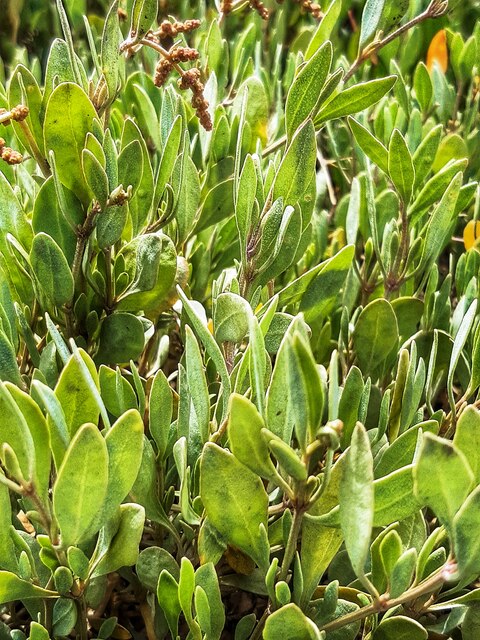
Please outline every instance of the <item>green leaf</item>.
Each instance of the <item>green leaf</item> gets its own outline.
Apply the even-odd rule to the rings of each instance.
[[[448,163],[444,168],[429,179],[409,208],[409,215],[415,220],[434,203],[440,201],[445,195],[447,189],[457,175],[466,169],[468,163],[465,158],[464,160],[452,161]]]
[[[361,51],[367,42],[368,43],[375,35],[377,30],[378,30],[385,4],[385,0],[367,0],[364,7],[362,15],[359,45],[359,51]]]
[[[96,362],[101,362],[113,364],[127,363],[131,360],[136,360],[143,351],[145,344],[144,326],[139,318],[132,314],[123,312],[118,312],[109,315],[102,321],[99,338],[99,347],[95,358]]]
[[[345,468],[339,485],[340,517],[341,528],[345,539],[345,545],[353,568],[357,576],[362,580],[365,575],[365,566],[370,546],[370,541],[374,519],[373,459],[367,432],[361,424],[357,423],[352,435],[351,445],[346,455]]]
[[[374,481],[374,501],[375,505],[374,518],[374,526],[387,526],[393,522],[403,520],[419,510],[419,506],[413,497],[413,466],[410,465],[397,470],[379,479]]]
[[[453,388],[454,377],[462,351],[470,334],[471,330],[476,314],[478,301],[475,299],[471,304],[465,314],[461,322],[454,340],[447,378],[447,391],[449,398],[450,404],[453,408],[455,405],[454,393]]]
[[[47,630],[40,624],[34,621],[32,621],[30,625],[30,634],[28,640],[50,640],[50,636]]]
[[[99,371],[99,378],[101,395],[107,410],[113,417],[118,418],[127,410],[137,408],[137,399],[131,384],[122,376],[119,367],[115,371],[101,364]]]
[[[166,185],[172,174],[173,169],[178,156],[183,130],[183,124],[181,116],[177,116],[173,122],[169,131],[166,139],[161,158],[155,178],[155,183],[154,210],[157,210]]]
[[[8,89],[9,104],[11,108],[24,103],[29,109],[29,113],[24,122],[27,124],[39,149],[41,154],[43,154],[43,134],[41,114],[42,93],[34,76],[23,64],[18,64],[12,72]],[[12,121],[11,124],[15,130],[15,134],[24,146],[32,153],[32,146],[22,127],[18,122]]]
[[[6,571],[0,571],[0,604],[4,604],[9,602],[13,602],[17,600],[26,600],[40,598],[55,598],[59,596],[56,592],[41,588],[21,579],[13,573]]]
[[[34,472],[35,456],[34,443],[25,418],[7,389],[5,383],[0,383],[0,413],[2,417],[0,424],[0,445],[7,444],[13,449],[17,458],[23,476],[27,481],[31,479]]]
[[[62,636],[68,636],[73,629],[76,623],[78,610],[74,601],[69,598],[59,598],[55,603],[53,609],[52,620],[53,624],[52,631],[55,637]]]
[[[157,496],[157,463],[154,451],[149,439],[144,436],[143,441],[143,448],[142,461],[139,472],[130,493],[131,498],[137,503],[142,505],[145,509],[146,515],[148,519],[158,523],[175,536],[177,532],[166,515],[162,505]]]
[[[177,638],[178,634],[178,620],[182,610],[180,605],[178,593],[178,584],[174,577],[165,569],[161,573],[159,578],[157,590],[157,597],[159,604],[165,615],[172,637]]]
[[[428,633],[424,627],[414,619],[397,615],[384,620],[381,623],[374,632],[372,640],[427,640]]]
[[[17,385],[21,385],[21,378],[17,362],[15,351],[9,339],[2,330],[0,332],[0,380],[11,382]]]
[[[382,298],[368,304],[361,313],[355,326],[353,337],[353,343],[359,366],[364,374],[376,374],[381,373],[383,364],[390,354],[397,346],[398,334],[397,319],[390,303]]]
[[[135,409],[131,409],[121,416],[107,433],[105,439],[108,455],[108,477],[107,496],[105,500],[102,516],[103,522],[112,516],[120,504],[124,500],[131,489],[140,469],[143,451],[143,442],[144,426],[140,413]]]
[[[202,444],[207,441],[210,433],[210,401],[207,381],[200,348],[196,338],[190,327],[186,324],[185,329],[186,338],[185,343],[186,375],[190,395],[196,420],[196,429],[198,429],[200,439]]]
[[[389,153],[386,147],[365,127],[354,119],[352,117],[348,118],[348,122],[357,143],[365,154],[383,171],[388,174],[389,172],[388,163],[389,157]]]
[[[158,8],[158,0],[135,0],[131,11],[130,38],[134,43],[140,40],[147,34],[157,16]]]
[[[399,130],[395,129],[391,137],[388,154],[388,171],[391,179],[406,206],[410,201],[412,194],[415,175],[412,159],[408,147],[404,138]]]
[[[265,380],[266,366],[267,362],[263,332],[260,327],[256,316],[252,315],[250,319],[250,334],[249,355],[250,383],[256,404],[263,418],[265,415],[265,388],[266,384]]]
[[[310,117],[314,117],[318,106],[318,100],[330,70],[333,56],[332,44],[327,40],[304,65],[297,74],[287,96],[285,110],[287,137],[291,139],[301,124]]]
[[[415,181],[414,190],[416,191],[419,186],[423,184],[431,169],[433,161],[438,149],[443,130],[443,126],[439,124],[431,129],[419,145],[416,150],[413,156],[413,160],[415,172]]]
[[[47,422],[50,433],[51,448],[54,459],[56,469],[58,470],[61,464],[69,443],[69,434],[63,410],[57,398],[52,389],[38,380],[33,380],[32,385],[32,390],[40,401],[44,406],[47,412]]]
[[[274,612],[268,617],[265,626],[263,636],[264,640],[321,640],[322,636],[313,621],[305,616],[301,609],[295,603],[291,603]]]
[[[62,546],[66,548],[88,538],[98,531],[101,522],[96,527],[98,510],[102,507],[107,493],[108,477],[108,455],[105,441],[94,424],[84,424],[77,432],[66,453],[59,471],[53,490],[53,504],[54,512],[60,528]]]
[[[375,466],[375,477],[380,478],[402,467],[412,464],[419,437],[419,431],[426,432],[438,433],[439,427],[438,421],[433,420],[419,423],[411,427],[403,433],[376,459]]]
[[[225,609],[223,604],[217,574],[214,566],[212,562],[201,565],[195,572],[195,584],[197,589],[201,588],[206,595],[209,606],[210,614],[210,630],[209,637],[213,640],[219,640],[224,629],[225,621]]]
[[[10,496],[8,488],[2,481],[4,477],[3,471],[0,471],[0,558],[0,568],[18,573],[18,562],[16,556],[14,543],[10,532],[10,528],[12,521],[12,510]]]
[[[300,459],[295,451],[285,442],[272,436],[271,432],[265,429],[262,433],[268,444],[268,447],[277,460],[280,467],[290,476],[295,480],[301,482],[306,482],[308,475],[307,467]]]
[[[116,95],[119,81],[119,56],[120,34],[118,10],[118,0],[115,0],[111,5],[104,23],[101,45],[101,52],[100,56],[102,72],[104,78],[108,89],[108,93],[109,101],[112,102]]]
[[[439,203],[431,216],[427,227],[421,260],[421,265],[424,269],[433,262],[438,256],[443,248],[446,241],[450,234],[450,228],[455,212],[455,207],[459,194],[462,183],[462,173],[457,173],[444,193]]]
[[[309,60],[325,42],[329,39],[334,28],[340,16],[342,8],[342,0],[332,0],[325,12],[317,28],[312,37],[305,53],[305,60]]]
[[[469,404],[461,414],[457,421],[453,443],[456,448],[464,454],[474,475],[476,485],[480,484],[480,411],[473,406]]]
[[[223,394],[226,399],[230,394],[230,379],[223,355],[218,345],[200,317],[196,314],[195,309],[182,290],[177,286],[178,294],[182,301],[185,312],[189,319],[196,333],[202,342],[207,353],[214,363],[221,380],[223,387]],[[225,416],[227,407],[225,401],[222,416],[222,420]]]
[[[431,105],[433,94],[433,87],[429,72],[425,64],[420,60],[415,70],[413,81],[413,86],[415,91],[415,95],[421,109],[425,113],[427,112]]]
[[[124,258],[127,271],[132,274],[133,281],[128,288],[120,297],[117,306],[119,310],[137,313],[141,308],[145,312],[156,314],[161,309],[174,282],[177,266],[177,255],[173,244],[169,237],[160,232],[138,236],[122,248],[119,254]]]
[[[465,501],[474,483],[474,477],[465,457],[452,443],[427,432],[423,438],[422,445],[417,463],[414,469],[414,485],[415,493],[420,503],[425,505],[432,509],[442,523],[451,531],[454,517]]]
[[[234,293],[227,292],[221,294],[216,298],[214,310],[214,328],[215,336],[218,342],[241,342],[248,332],[250,319],[252,315],[252,310],[247,300]]]
[[[257,174],[254,160],[249,153],[245,159],[243,167],[238,180],[238,186],[235,190],[234,194],[235,208],[235,219],[238,232],[241,250],[241,255],[243,260],[247,259],[246,253],[248,237],[252,223],[252,217],[257,189]]]
[[[353,261],[355,249],[353,244],[349,244],[328,260],[321,264],[322,268],[314,276],[306,287],[301,299],[299,310],[304,314],[306,323],[320,320],[328,316],[334,308],[340,292],[344,284]],[[293,293],[293,283],[278,295],[282,305],[287,293]]]
[[[390,594],[392,598],[400,597],[411,586],[415,572],[417,560],[417,550],[414,548],[409,548],[401,554],[394,567],[390,575]]]
[[[384,78],[373,80],[355,85],[343,91],[337,95],[321,109],[315,119],[315,127],[325,122],[360,112],[376,103],[390,91],[397,80],[397,76],[389,76]]]
[[[109,189],[108,178],[105,170],[102,165],[92,152],[88,149],[83,149],[81,155],[82,167],[85,181],[89,190],[90,197],[97,201],[102,211],[105,209],[109,194]]]
[[[150,390],[149,405],[149,430],[151,435],[155,441],[160,459],[164,457],[167,448],[170,424],[172,420],[173,406],[173,401],[172,390],[163,371],[159,370],[155,376]]]
[[[275,474],[275,469],[271,460],[268,449],[261,432],[264,427],[264,422],[255,405],[247,398],[235,393],[230,398],[228,430],[229,441],[233,453],[238,460],[255,473],[266,479],[272,478]]]
[[[315,440],[317,430],[320,425],[323,411],[324,395],[321,379],[310,347],[305,342],[298,332],[292,336],[290,342],[288,372],[288,385],[292,403],[292,410],[295,420],[295,432],[301,449],[304,453],[308,445]]]
[[[138,139],[134,139],[123,148],[118,158],[118,182],[123,185],[125,189],[130,185],[132,188],[132,193],[135,194],[139,187],[142,179],[144,167],[142,145]]]
[[[124,567],[130,567],[136,563],[139,555],[139,547],[144,530],[145,516],[144,508],[140,505],[127,503],[120,506],[118,512],[118,517],[119,523],[115,533],[111,540],[105,553],[95,567],[92,576],[96,577],[114,572]]]
[[[198,629],[198,624],[193,620],[192,613],[192,603],[195,587],[195,578],[193,565],[187,557],[183,557],[181,560],[178,593],[180,605],[194,638],[195,638],[199,635],[195,633]],[[201,633],[198,639],[201,640]]]
[[[30,262],[37,281],[47,300],[48,304],[59,307],[71,301],[74,293],[74,282],[72,274],[66,258],[58,244],[48,235],[44,233],[39,233],[34,238],[31,249],[30,256]]]
[[[93,393],[83,374],[81,366],[77,358],[72,355],[63,370],[55,388],[55,394],[63,409],[64,414],[70,437],[73,437],[81,425],[88,422],[96,424],[100,413],[96,398]],[[81,350],[79,352],[89,371],[98,390],[99,387],[98,376],[94,363],[85,351]]]
[[[364,390],[364,384],[361,372],[356,366],[352,366],[346,377],[338,406],[338,417],[343,423],[342,439],[341,441],[343,450],[349,445],[352,433],[358,418],[359,411]]]
[[[179,579],[179,568],[177,563],[171,554],[166,549],[154,546],[143,549],[140,553],[136,565],[136,573],[142,585],[150,591],[155,593],[157,586],[159,577],[162,570],[167,570],[175,579]]]
[[[51,469],[51,463],[50,436],[46,420],[37,403],[26,393],[11,383],[6,383],[6,387],[23,415],[31,434],[35,450],[35,467],[33,475],[34,484],[38,495],[43,499],[47,498],[49,486]]]
[[[44,131],[45,149],[47,153],[53,151],[56,159],[58,175],[61,183],[76,194],[84,204],[88,204],[90,199],[83,175],[81,157],[87,133],[92,131],[93,123],[96,113],[94,108],[85,92],[76,84],[69,82],[63,82],[56,87],[48,100],[44,123]]]
[[[269,561],[264,555],[263,546],[259,537],[259,526],[267,526],[267,516],[268,498],[260,478],[237,460],[232,454],[209,442],[203,450],[200,462],[200,495],[210,522],[228,542],[250,556],[262,568]]]
[[[272,190],[272,201],[282,197],[284,206],[290,205],[294,206],[298,201],[302,200],[309,185],[315,167],[316,151],[315,129],[311,120],[307,120],[295,134],[287,149],[276,175]]]
[[[477,486],[475,490],[471,493],[460,508],[453,520],[453,535],[455,555],[455,559],[458,565],[458,569],[461,577],[466,578],[480,575],[480,542],[476,534],[480,518],[480,487]]]

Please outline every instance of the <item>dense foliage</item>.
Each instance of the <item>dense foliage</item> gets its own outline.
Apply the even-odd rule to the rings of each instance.
[[[87,638],[326,640],[473,639],[480,637],[480,399],[479,249],[480,22],[479,2],[351,0],[191,3],[153,0],[2,1],[0,96],[0,461],[0,640]]]

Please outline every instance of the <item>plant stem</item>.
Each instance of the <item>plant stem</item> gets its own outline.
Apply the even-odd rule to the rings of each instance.
[[[374,54],[390,43],[398,37],[420,23],[430,18],[436,18],[445,14],[448,8],[448,2],[443,3],[438,0],[432,0],[425,11],[415,17],[381,40],[372,43],[363,49],[344,77],[345,84],[356,72],[361,65]]]
[[[270,607],[267,607],[264,612],[262,616],[258,622],[251,636],[250,635],[250,640],[260,640],[266,620],[270,614]]]
[[[36,142],[26,121],[22,120],[17,123],[21,128],[29,143],[31,152],[34,158],[41,170],[44,177],[47,178],[51,175],[51,172],[49,164],[43,156]]]
[[[88,640],[88,624],[87,611],[85,599],[83,593],[76,601],[78,613],[77,626],[77,633],[80,640]]]
[[[298,540],[300,533],[305,510],[296,508],[294,510],[292,523],[290,531],[280,572],[278,579],[281,581],[286,579],[291,564],[297,549]]]
[[[270,154],[274,152],[284,145],[286,143],[287,139],[286,133],[285,135],[281,136],[278,140],[274,142],[270,145],[265,148],[262,153],[262,157],[265,157]]]
[[[112,254],[111,247],[107,247],[104,251],[105,260],[106,282],[106,297],[105,304],[106,310],[108,314],[112,311],[113,307],[113,303],[114,295],[112,277]]]
[[[409,228],[406,208],[406,204],[400,198],[401,230],[401,235],[399,251],[398,250],[394,265],[385,282],[385,292],[387,297],[393,292],[399,289],[404,281],[404,275],[408,256],[409,242]]]
[[[396,598],[390,599],[386,593],[376,601],[369,605],[339,618],[324,625],[320,630],[330,632],[367,617],[376,613],[381,613],[399,605],[412,601],[435,590],[443,585],[456,571],[456,563],[449,562],[444,565],[436,572],[417,586],[410,589],[400,596]]]
[[[81,268],[83,257],[88,240],[94,228],[94,223],[95,217],[100,211],[98,204],[94,204],[88,213],[86,218],[83,224],[77,228],[77,241],[72,266],[72,273],[74,281],[76,287],[78,287],[81,273]]]

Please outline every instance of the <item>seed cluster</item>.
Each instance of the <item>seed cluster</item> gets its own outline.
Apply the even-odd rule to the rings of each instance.
[[[196,49],[185,46],[175,45],[168,50],[158,46],[152,47],[161,52],[162,56],[155,68],[154,83],[157,87],[163,86],[174,69],[180,74],[179,87],[185,90],[189,88],[192,92],[192,105],[201,124],[209,132],[212,128],[212,123],[208,108],[208,103],[204,96],[204,86],[200,78],[200,70],[196,67],[186,70],[178,65],[195,61],[199,58],[199,53]],[[187,33],[197,28],[201,22],[197,20],[187,20],[183,22],[171,22],[167,20],[162,23],[157,31],[150,33],[146,40],[145,45],[149,41],[159,43],[160,40],[174,38],[180,33]]]
[[[5,140],[2,138],[0,138],[0,158],[9,164],[12,165],[20,164],[23,160],[23,156],[18,152],[7,146]]]
[[[0,109],[0,116],[4,114],[9,113],[9,116],[7,120],[3,120],[2,123],[6,126],[10,124],[12,120],[19,122],[25,120],[29,113],[29,108],[23,105],[19,105],[12,108],[9,112],[6,109]]]
[[[189,89],[192,91],[192,105],[200,122],[204,128],[209,132],[212,128],[212,123],[210,115],[208,111],[208,104],[203,94],[204,90],[204,86],[200,79],[200,70],[197,68],[192,68],[182,74],[182,75],[178,82],[179,87],[184,90]]]
[[[269,12],[262,1],[260,0],[250,0],[249,5],[252,9],[256,11],[261,17],[262,19],[267,20],[268,20],[269,16]]]
[[[168,38],[174,38],[181,33],[188,33],[198,28],[201,24],[200,20],[191,19],[183,22],[174,21],[173,23],[167,20],[163,21],[157,30],[152,34],[157,38],[161,40]]]
[[[26,119],[29,113],[28,107],[22,105],[18,105],[8,111],[4,108],[0,109],[0,121],[4,126],[8,126],[13,121],[20,122]],[[2,138],[0,138],[0,158],[9,164],[12,165],[20,164],[23,160],[23,156],[17,151],[7,146],[6,145],[6,141]]]
[[[316,20],[321,20],[323,16],[323,13],[320,5],[316,3],[311,0],[295,0],[302,8],[306,12],[311,14]]]
[[[222,14],[226,15],[232,11],[233,5],[233,1],[231,0],[224,0],[221,4],[221,10]]]

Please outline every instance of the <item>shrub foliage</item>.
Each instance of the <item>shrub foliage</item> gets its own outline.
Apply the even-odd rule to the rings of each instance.
[[[166,5],[155,0],[97,3],[85,20],[86,2],[57,0],[56,13],[33,2],[7,3],[11,40],[3,43],[0,158],[0,634],[2,640],[127,637],[255,640],[480,638],[480,546],[480,326],[478,310],[480,207],[478,176],[480,22],[471,33],[476,3],[355,1],[230,2]],[[25,48],[11,44],[30,28],[39,35]],[[61,30],[45,52],[40,45],[55,32]]]

